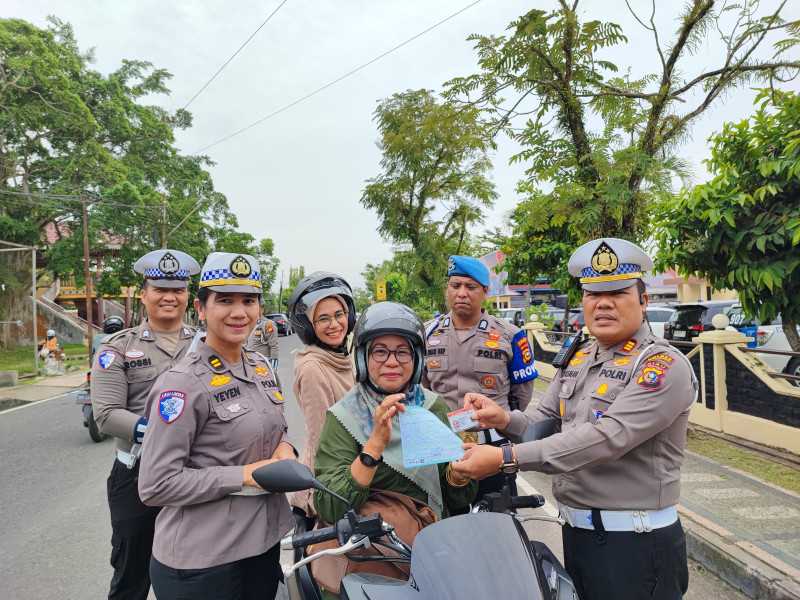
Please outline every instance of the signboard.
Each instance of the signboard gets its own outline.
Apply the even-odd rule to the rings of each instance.
[[[376,296],[378,301],[384,301],[387,299],[386,292],[386,282],[376,282],[376,286],[377,290]]]

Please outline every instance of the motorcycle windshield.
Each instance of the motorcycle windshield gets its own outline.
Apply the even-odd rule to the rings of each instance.
[[[361,589],[369,600],[408,600],[433,599],[439,600],[473,598],[491,598],[539,600],[543,598],[536,568],[527,537],[519,524],[509,515],[493,513],[477,513],[448,518],[425,528],[415,538],[412,555],[410,581],[403,586],[386,586],[374,584],[364,584]]]

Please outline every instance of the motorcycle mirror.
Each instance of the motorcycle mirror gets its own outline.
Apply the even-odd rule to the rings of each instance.
[[[560,432],[560,421],[555,418],[548,418],[542,420],[536,421],[530,424],[522,436],[522,442],[528,442],[546,438],[556,433]]]
[[[348,500],[330,490],[315,478],[308,467],[294,460],[283,460],[265,465],[253,471],[252,475],[254,479],[265,491],[273,493],[282,493],[299,491],[311,488],[323,491],[331,495],[346,505],[349,512],[353,513],[351,520],[356,518],[351,505]]]
[[[264,490],[274,493],[283,493],[303,490],[321,485],[306,466],[294,460],[282,460],[260,467],[251,474],[255,480]]]

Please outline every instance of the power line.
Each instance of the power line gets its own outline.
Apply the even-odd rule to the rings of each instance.
[[[226,67],[238,54],[269,21],[288,0],[283,0],[283,1],[252,34],[222,66],[183,107],[185,110],[206,88]]]
[[[82,203],[83,200],[74,196],[42,193],[32,193],[20,192],[9,190],[0,190],[1,194],[46,200],[58,200]],[[133,209],[162,210],[162,208],[157,206],[135,205],[121,203],[104,199],[92,193],[85,193],[86,196],[92,198],[92,204],[123,207]],[[21,200],[16,203],[21,203]]]
[[[476,1],[444,19],[382,54],[312,92],[257,121],[211,144],[191,154],[196,155],[207,150],[244,132],[304,101],[308,99],[379,60],[427,33],[475,5],[483,0],[476,0]]]

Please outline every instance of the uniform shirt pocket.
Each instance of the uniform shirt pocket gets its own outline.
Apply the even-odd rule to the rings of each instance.
[[[252,410],[251,401],[235,399],[213,406],[213,410],[218,420],[224,447],[228,450],[234,450],[246,447],[256,442],[263,431],[260,419],[254,414],[249,414]]]
[[[562,420],[565,424],[570,421],[572,417],[570,409],[574,401],[571,398],[575,388],[576,380],[572,379],[562,379],[558,395],[559,399],[559,412]]]
[[[142,382],[153,381],[158,377],[157,369],[154,365],[152,366],[132,367],[128,367],[126,374],[127,383],[138,383]]]
[[[609,385],[609,383],[600,381],[596,383],[596,387],[589,393],[589,414],[587,418],[589,422],[595,422],[601,418],[608,410],[616,398],[620,390],[619,386]]]

